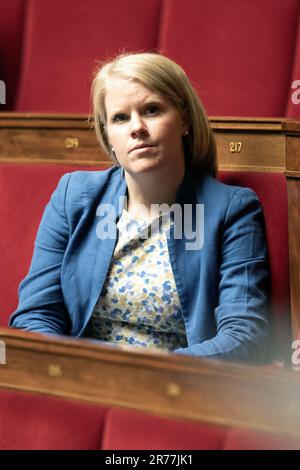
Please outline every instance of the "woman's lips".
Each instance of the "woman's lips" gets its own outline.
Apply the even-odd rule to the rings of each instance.
[[[131,150],[131,152],[134,151],[141,151],[146,150],[150,148],[152,148],[155,146],[148,144],[142,144],[144,145],[140,145],[135,147]]]

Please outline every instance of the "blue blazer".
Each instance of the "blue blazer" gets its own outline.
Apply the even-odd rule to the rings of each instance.
[[[184,231],[181,238],[176,238],[173,225],[168,242],[170,260],[181,305],[186,331],[188,347],[174,351],[179,353],[216,358],[257,361],[262,357],[268,333],[267,308],[268,269],[267,254],[260,203],[252,190],[223,184],[209,176],[195,177],[191,170],[187,170],[177,194],[177,202],[181,207],[190,203],[194,209],[197,204],[204,204],[204,242],[202,247],[192,250],[187,247],[190,242]],[[114,167],[104,171],[88,172],[81,171],[63,175],[46,208],[38,231],[32,260],[29,272],[19,287],[19,306],[10,319],[10,326],[38,332],[82,336],[100,294],[111,263],[117,236],[116,222],[122,210],[118,197],[126,195],[127,185],[121,169]],[[115,236],[104,239],[99,238],[99,209],[104,204],[111,204],[115,211],[113,223]]]

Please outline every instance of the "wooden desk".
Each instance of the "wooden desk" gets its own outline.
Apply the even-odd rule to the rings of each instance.
[[[47,337],[43,335],[1,328],[0,335],[6,346],[6,365],[0,365],[0,388],[19,390],[82,400],[87,402],[134,409],[170,417],[279,433],[300,437],[300,373],[275,367],[260,368],[200,359],[165,353],[147,352],[122,348],[85,339],[78,340],[65,337]]]

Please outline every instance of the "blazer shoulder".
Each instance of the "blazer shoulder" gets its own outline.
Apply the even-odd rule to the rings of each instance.
[[[91,208],[100,201],[105,202],[113,198],[113,195],[119,190],[121,179],[121,172],[119,167],[114,167],[101,171],[76,171],[63,175],[55,191],[52,196],[52,199],[59,200],[64,208],[65,212],[68,216],[80,213],[89,207]]]
[[[262,207],[258,197],[252,189],[246,187],[234,186],[223,183],[210,176],[205,176],[202,181],[202,183],[199,187],[198,196],[197,198],[198,202],[204,203],[207,213],[213,214],[214,218],[225,221],[233,214],[240,215],[249,211],[256,210],[261,211]]]
[[[65,195],[67,205],[79,200],[99,198],[103,194],[115,190],[121,180],[121,175],[119,167],[113,167],[106,170],[94,171],[77,171],[64,175],[61,181],[68,176],[68,182]]]
[[[80,190],[82,194],[88,194],[98,190],[103,187],[112,182],[120,172],[120,169],[117,167],[113,167],[105,170],[83,171],[77,171],[70,173],[69,190]]]
[[[214,196],[215,198],[220,200],[220,202],[229,203],[233,198],[238,197],[244,199],[258,199],[257,195],[251,188],[238,186],[234,185],[226,184],[210,176],[205,176],[203,179],[202,191],[204,195],[208,195],[210,197]]]

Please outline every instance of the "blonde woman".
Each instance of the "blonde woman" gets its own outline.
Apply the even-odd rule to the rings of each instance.
[[[18,308],[9,321],[12,326],[32,331],[89,337],[111,343],[219,359],[259,361],[263,358],[268,330],[266,309],[268,277],[266,245],[263,232],[261,207],[256,196],[251,190],[222,184],[216,180],[216,147],[206,114],[188,78],[179,65],[162,55],[151,53],[122,54],[101,66],[95,75],[92,88],[95,128],[101,148],[114,160],[114,166],[106,171],[72,173],[63,176],[45,211],[38,233],[30,271],[20,287]]]

